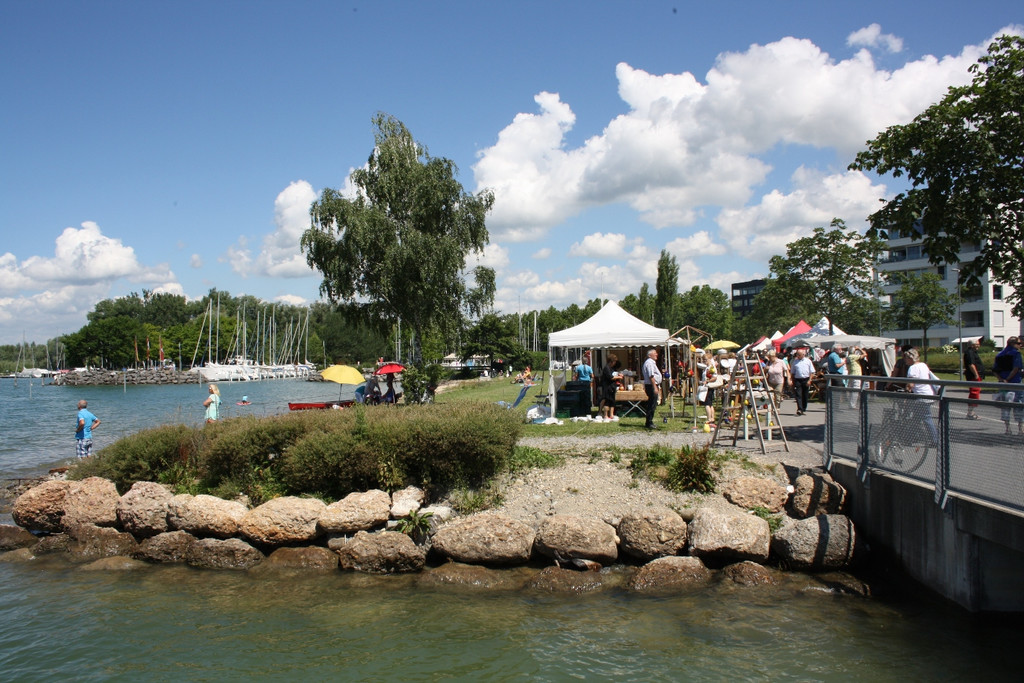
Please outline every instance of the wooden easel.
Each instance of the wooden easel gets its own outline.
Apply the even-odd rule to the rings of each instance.
[[[734,426],[732,445],[737,445],[741,428],[744,432],[744,439],[749,439],[748,415],[754,425],[763,455],[767,453],[766,441],[772,441],[773,430],[778,430],[781,442],[786,452],[790,451],[788,443],[772,393],[763,374],[756,376],[763,388],[755,388],[751,370],[759,361],[756,355],[749,352],[749,347],[743,347],[737,351],[737,360],[725,388],[725,406],[722,413],[729,411]],[[711,445],[715,446],[720,429],[716,429],[711,440]],[[719,425],[723,424],[720,418]]]

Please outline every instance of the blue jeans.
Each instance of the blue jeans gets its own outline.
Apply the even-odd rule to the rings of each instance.
[[[996,400],[1012,403],[1012,415],[1014,420],[1019,424],[1024,423],[1024,387],[1018,384],[1019,390],[1005,390],[997,394]],[[1011,418],[1011,406],[1006,406],[1001,408],[1001,419],[1008,425]]]

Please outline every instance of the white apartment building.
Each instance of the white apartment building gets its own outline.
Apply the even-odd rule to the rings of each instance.
[[[959,302],[960,328],[955,322],[949,326],[938,326],[928,329],[928,344],[933,347],[945,345],[960,336],[967,337],[983,336],[992,339],[998,348],[1003,348],[1006,338],[1022,334],[1021,320],[1013,316],[1010,303],[1005,298],[1014,290],[1009,285],[993,283],[987,273],[980,278],[979,285],[965,291]],[[925,273],[936,273],[951,294],[956,297],[959,264],[937,266],[930,263],[918,239],[919,233],[913,228],[903,230],[888,230],[887,248],[876,267],[881,277],[892,272]],[[882,330],[883,336],[896,338],[899,344],[911,343],[916,346],[923,344],[922,329],[899,330]],[[976,243],[963,243],[959,252],[962,262],[970,262],[979,251],[980,245]],[[883,287],[883,295],[891,294],[896,287]]]

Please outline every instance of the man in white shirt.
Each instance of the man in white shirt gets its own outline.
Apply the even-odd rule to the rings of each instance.
[[[652,430],[658,429],[654,423],[655,410],[660,400],[660,388],[662,380],[662,376],[657,364],[658,354],[657,349],[650,349],[642,368],[642,375],[647,398],[645,409],[646,419],[645,428]]]

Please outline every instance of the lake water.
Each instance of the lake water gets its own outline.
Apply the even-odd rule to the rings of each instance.
[[[39,560],[29,564],[0,563],[0,680],[175,681],[239,680],[254,677],[271,680],[419,680],[556,681],[583,680],[1018,680],[1020,676],[1013,654],[1023,631],[1012,621],[971,615],[940,601],[902,591],[868,598],[805,588],[806,583],[770,590],[715,585],[669,599],[640,596],[615,588],[585,596],[554,596],[529,592],[489,593],[416,587],[416,577],[372,577],[342,573],[304,577],[273,577],[251,573],[201,571],[180,567],[154,567],[131,573],[92,572]],[[72,458],[75,402],[83,396],[103,422],[96,436],[98,446],[143,427],[168,422],[202,423],[203,386],[63,388],[0,380],[0,396],[8,421],[0,436],[0,478],[34,475]],[[226,414],[285,412],[288,400],[337,399],[338,386],[298,381],[221,384]],[[234,405],[245,394],[253,406]]]

